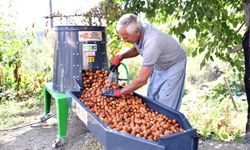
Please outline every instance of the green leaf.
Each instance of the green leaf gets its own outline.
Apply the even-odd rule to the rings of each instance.
[[[197,54],[197,50],[196,50],[192,52],[192,57],[195,57]]]

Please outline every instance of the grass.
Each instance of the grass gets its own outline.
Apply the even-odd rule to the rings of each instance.
[[[30,98],[30,99],[21,102],[11,101],[6,102],[0,105],[0,129],[3,129],[19,125],[23,123],[30,122],[30,121],[32,118],[31,116],[38,113],[38,110],[40,110],[42,106],[42,101],[38,99],[34,99]]]

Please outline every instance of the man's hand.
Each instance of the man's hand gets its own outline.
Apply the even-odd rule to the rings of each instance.
[[[112,71],[115,71],[119,66],[123,58],[120,56],[116,56],[112,61],[112,63],[110,67],[111,72]]]
[[[120,89],[116,89],[116,90],[109,88],[107,89],[105,89],[102,94],[102,95],[106,96],[117,97],[121,97],[122,96],[120,92]]]

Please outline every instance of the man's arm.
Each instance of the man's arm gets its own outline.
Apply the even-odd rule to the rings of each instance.
[[[147,83],[148,79],[151,74],[152,70],[152,67],[142,67],[140,70],[138,77],[134,80],[133,80],[131,84],[121,89],[120,93],[123,94],[128,94],[132,92],[133,92]]]
[[[135,47],[132,47],[131,49],[124,53],[118,56],[121,56],[122,58],[122,59],[135,57],[139,55],[139,54]]]

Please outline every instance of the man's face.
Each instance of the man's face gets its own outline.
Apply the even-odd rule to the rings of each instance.
[[[121,28],[119,31],[119,35],[122,40],[126,42],[132,43],[136,43],[139,42],[141,34],[141,32],[140,31],[136,31],[133,35],[128,34],[126,29],[125,28]]]

